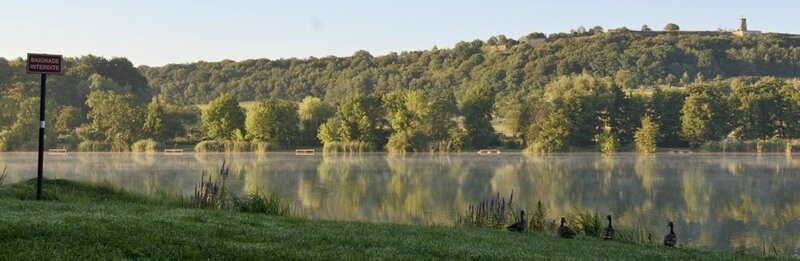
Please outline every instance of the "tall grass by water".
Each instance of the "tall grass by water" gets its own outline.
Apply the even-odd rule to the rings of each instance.
[[[796,139],[771,139],[769,140],[732,140],[714,141],[708,142],[700,146],[700,151],[713,152],[746,152],[769,153],[791,153],[800,150],[800,140]]]
[[[501,197],[499,193],[495,196],[487,199],[483,199],[478,203],[474,205],[470,205],[463,215],[459,216],[457,220],[457,226],[466,227],[500,229],[505,228],[505,226],[516,221],[516,212],[513,205],[513,190],[508,199]]]
[[[276,151],[282,149],[279,144],[271,142],[260,142],[238,141],[207,140],[209,141],[202,141],[196,144],[193,151],[202,153],[211,152],[263,152]]]
[[[331,141],[325,143],[323,147],[323,153],[358,153],[369,152],[374,151],[374,147],[366,142],[356,141]]]
[[[131,146],[131,151],[134,152],[157,152],[163,149],[164,148],[163,144],[160,143],[152,139],[145,139],[134,142]]]

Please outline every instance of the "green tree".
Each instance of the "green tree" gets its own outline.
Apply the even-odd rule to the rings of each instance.
[[[681,111],[683,114],[681,121],[682,133],[692,146],[698,146],[706,142],[720,139],[729,133],[728,108],[726,101],[727,97],[727,88],[717,83],[698,83],[688,87],[689,96],[687,98]]]
[[[342,122],[341,131],[340,133],[343,141],[359,141],[364,142],[378,148],[385,143],[386,139],[385,122],[383,118],[384,113],[381,105],[381,97],[378,95],[349,94],[344,99],[337,110],[337,115]]]
[[[658,146],[675,147],[686,146],[687,144],[683,138],[681,129],[682,123],[682,110],[686,98],[686,94],[678,89],[673,88],[655,87],[648,105],[648,114],[653,122],[659,126]]]
[[[642,31],[652,31],[652,30],[649,26],[645,24],[646,25],[642,25],[641,30]]]
[[[143,128],[143,130],[146,134],[148,138],[152,138],[156,141],[163,142],[168,138],[165,131],[164,125],[162,122],[165,117],[165,112],[157,97],[154,97],[151,101],[147,106]]]
[[[315,145],[319,144],[319,140],[317,136],[320,125],[326,122],[331,117],[335,116],[336,108],[328,103],[324,102],[320,99],[315,97],[307,96],[301,102],[299,106],[299,116],[302,123],[302,142],[306,145]]]
[[[469,142],[473,148],[482,148],[492,144],[495,138],[492,123],[492,111],[494,103],[494,99],[495,93],[491,87],[483,85],[475,85],[469,89],[460,105],[460,111],[464,118],[464,125],[469,137]]]
[[[257,141],[272,142],[279,143],[286,147],[291,147],[293,139],[295,140],[299,133],[300,116],[298,114],[298,108],[296,104],[289,101],[275,99],[271,99],[258,104],[254,106],[247,112],[246,121],[247,136]]]
[[[210,102],[208,106],[202,113],[202,123],[208,137],[214,139],[231,140],[236,131],[242,131],[244,127],[245,116],[243,110],[239,105],[238,100],[229,94],[223,94],[211,102]]]
[[[56,117],[53,121],[54,122],[53,127],[55,133],[62,134],[68,134],[72,132],[75,128],[80,126],[85,121],[85,117],[82,111],[76,107],[70,106],[64,106],[57,112]]]
[[[664,28],[664,31],[676,31],[680,30],[679,26],[676,24],[672,23],[668,23]]]
[[[113,91],[96,90],[91,92],[87,100],[87,104],[90,109],[88,116],[89,122],[88,130],[89,134],[89,140],[102,141],[109,143],[114,151],[126,151],[130,150],[130,145],[144,136],[141,130],[144,123],[144,111],[142,107],[137,104],[134,96],[130,94],[119,94]]]
[[[649,116],[646,116],[641,119],[641,125],[639,129],[635,132],[635,138],[636,148],[638,152],[647,153],[654,153],[657,148],[657,141],[659,129],[659,126],[652,121]]]
[[[785,84],[783,81],[772,77],[768,77],[760,80],[754,84],[749,84],[741,82],[735,82],[733,90],[731,94],[732,104],[735,108],[735,114],[734,131],[738,137],[746,139],[767,139],[779,135],[783,132],[781,127],[784,123],[781,118],[787,105],[781,97],[779,92]]]

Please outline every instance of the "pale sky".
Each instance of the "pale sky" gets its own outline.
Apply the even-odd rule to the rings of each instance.
[[[396,1],[192,1],[188,0],[90,1],[38,1],[0,1],[0,57],[10,58],[23,57],[29,52],[62,54],[68,56],[92,54],[109,58],[118,56],[127,57],[136,65],[159,65],[200,61],[239,60],[257,58],[321,57],[329,55],[348,56],[361,48],[377,56],[393,51],[430,49],[434,46],[449,48],[461,40],[485,39],[500,34],[516,39],[531,32],[565,32],[582,25],[588,29],[597,24],[607,29],[625,26],[637,31],[644,23],[658,31],[672,21],[685,30],[709,30],[737,28],[739,16],[747,16],[749,29],[769,32],[800,33],[800,1],[687,1],[588,1],[473,1],[469,0],[449,1],[420,0]]]

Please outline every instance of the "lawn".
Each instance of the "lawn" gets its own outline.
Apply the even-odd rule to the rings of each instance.
[[[33,195],[33,181],[0,188],[0,256],[10,260],[26,259],[47,260],[64,258],[75,259],[125,259],[134,258],[183,259],[343,259],[352,260],[375,259],[577,259],[634,259],[638,260],[669,259],[709,259],[720,260],[765,258],[733,252],[647,246],[580,236],[574,239],[562,239],[550,234],[533,232],[520,233],[492,230],[445,227],[313,220],[299,217],[280,217],[223,210],[189,208],[174,197],[137,195],[120,191],[107,186],[85,184],[60,180],[46,180],[44,193],[49,199],[44,201],[20,200]]]

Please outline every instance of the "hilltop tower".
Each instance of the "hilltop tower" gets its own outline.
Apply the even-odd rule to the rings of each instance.
[[[747,32],[747,27],[746,18],[742,17],[740,19],[739,31],[745,32],[746,30]]]
[[[751,31],[747,29],[747,23],[746,18],[742,17],[740,19],[739,30],[732,33],[735,35],[741,37],[745,36],[749,36],[753,35],[754,36],[761,35],[761,31]]]

